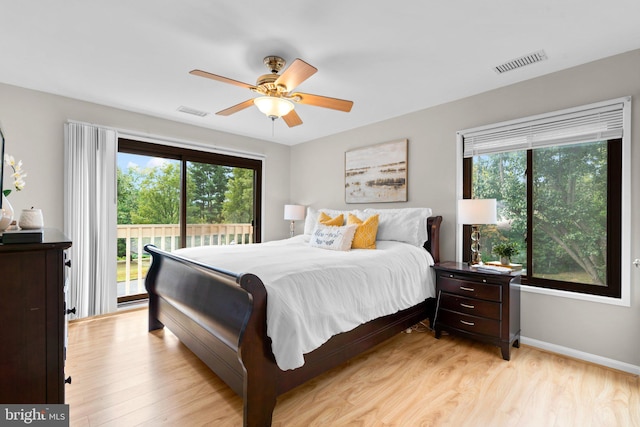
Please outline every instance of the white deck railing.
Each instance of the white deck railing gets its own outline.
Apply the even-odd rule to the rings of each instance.
[[[153,244],[163,250],[172,251],[179,247],[180,239],[180,226],[176,224],[136,224],[132,225],[117,225],[117,239],[125,239],[126,248],[125,255],[125,280],[119,283],[119,288],[124,284],[123,289],[119,289],[118,296],[138,294],[145,293],[144,282],[144,277],[151,261],[148,257],[144,257],[144,244]],[[187,247],[191,247],[211,245],[240,244],[253,243],[253,226],[249,224],[189,224],[187,228]],[[136,279],[131,279],[132,267],[137,271]],[[132,254],[137,254],[136,259],[132,259]]]

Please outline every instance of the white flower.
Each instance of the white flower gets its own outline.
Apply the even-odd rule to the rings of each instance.
[[[16,189],[16,191],[21,191],[24,187],[26,185],[25,181],[20,178],[15,180],[14,185]]]
[[[5,163],[12,168],[14,174],[10,175],[14,178],[14,186],[16,191],[21,191],[25,187],[26,183],[23,179],[28,175],[22,171],[22,162],[21,160],[16,163],[16,162],[13,156],[5,154],[4,159]],[[12,192],[8,189],[3,192],[6,197]]]

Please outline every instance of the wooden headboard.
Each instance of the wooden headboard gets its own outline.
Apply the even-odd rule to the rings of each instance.
[[[431,253],[435,263],[440,263],[440,226],[442,222],[442,216],[436,216],[434,217],[429,217],[427,221],[428,236],[428,240],[424,243],[424,248]]]

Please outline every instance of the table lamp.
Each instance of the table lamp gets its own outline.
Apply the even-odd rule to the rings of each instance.
[[[469,265],[482,264],[480,249],[480,234],[478,228],[478,224],[496,224],[497,220],[496,199],[464,199],[457,202],[457,220],[458,224],[471,225],[472,229],[471,236],[471,258]]]
[[[299,205],[284,205],[284,220],[291,220],[290,227],[290,237],[294,237],[295,227],[295,220],[303,220],[305,217],[305,206]]]

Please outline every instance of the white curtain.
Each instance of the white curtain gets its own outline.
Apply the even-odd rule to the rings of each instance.
[[[65,125],[65,170],[64,227],[66,235],[73,241],[70,251],[71,267],[69,277],[70,298],[69,307],[76,307],[76,317],[80,318],[112,312],[117,308],[116,269],[116,229],[117,225],[116,202],[116,169],[117,135],[115,130],[79,123],[70,122]]]

